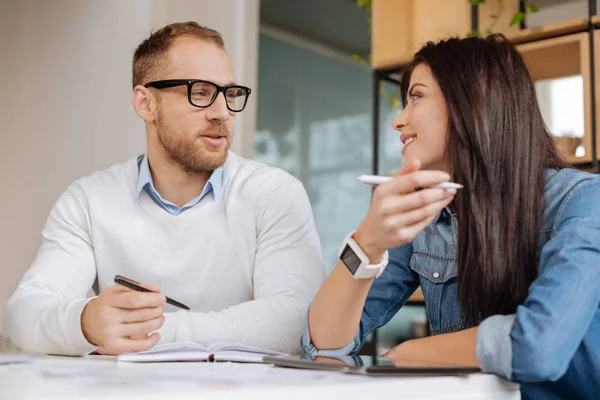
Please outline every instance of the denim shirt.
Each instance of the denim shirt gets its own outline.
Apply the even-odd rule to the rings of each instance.
[[[483,371],[497,374],[520,384],[523,398],[574,398],[574,394],[586,398],[600,391],[600,177],[572,169],[548,170],[544,196],[545,208],[544,224],[538,240],[539,270],[537,279],[531,284],[526,300],[513,315],[495,315],[486,319],[479,325],[477,337],[477,357]],[[425,299],[427,313],[433,334],[453,332],[468,328],[462,315],[457,292],[457,219],[446,208],[411,243],[389,250],[389,263],[383,275],[374,281],[364,307],[358,332],[353,340],[341,349],[317,350],[311,342],[308,324],[301,341],[302,349],[310,356],[325,356],[341,358],[357,354],[372,331],[388,322],[404,304],[417,287],[421,286]]]

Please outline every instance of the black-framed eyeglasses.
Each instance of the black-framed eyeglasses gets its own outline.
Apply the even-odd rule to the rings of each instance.
[[[218,95],[222,92],[226,101],[227,108],[233,112],[240,112],[245,108],[251,89],[247,87],[238,85],[221,86],[209,81],[193,79],[180,79],[176,80],[163,80],[151,82],[144,85],[144,87],[149,88],[164,89],[179,86],[187,86],[188,100],[191,105],[200,108],[206,108],[212,105],[216,99]]]

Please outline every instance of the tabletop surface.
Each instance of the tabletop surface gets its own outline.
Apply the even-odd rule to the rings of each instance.
[[[236,398],[286,399],[338,398],[351,399],[364,399],[379,395],[393,395],[398,398],[439,399],[517,399],[521,397],[517,386],[493,375],[473,374],[465,376],[431,377],[398,377],[386,378],[349,375],[336,372],[280,368],[264,364],[187,362],[155,363],[132,363],[116,362],[113,358],[37,357],[24,362],[0,365],[0,399],[68,398],[102,398],[129,399],[178,398],[187,399],[208,397],[217,399]]]

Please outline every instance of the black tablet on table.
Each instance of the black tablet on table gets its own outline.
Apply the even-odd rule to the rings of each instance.
[[[373,357],[367,356],[360,357],[356,356],[348,356],[340,358],[314,357],[306,355],[300,356],[270,357],[264,357],[264,362],[272,364],[279,367],[306,369],[335,371],[352,374],[376,376],[450,376],[461,375],[480,372],[479,368],[471,366],[451,365],[410,365],[398,367],[394,366],[388,358],[378,357],[375,365],[368,365]]]

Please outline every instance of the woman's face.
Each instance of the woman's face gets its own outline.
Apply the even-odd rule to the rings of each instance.
[[[422,169],[449,171],[445,157],[446,141],[448,126],[448,112],[445,100],[439,87],[428,65],[421,63],[413,70],[407,95],[407,105],[400,115],[393,120],[393,128],[402,133],[400,139],[404,145],[402,151],[406,163],[416,160],[421,162]]]

